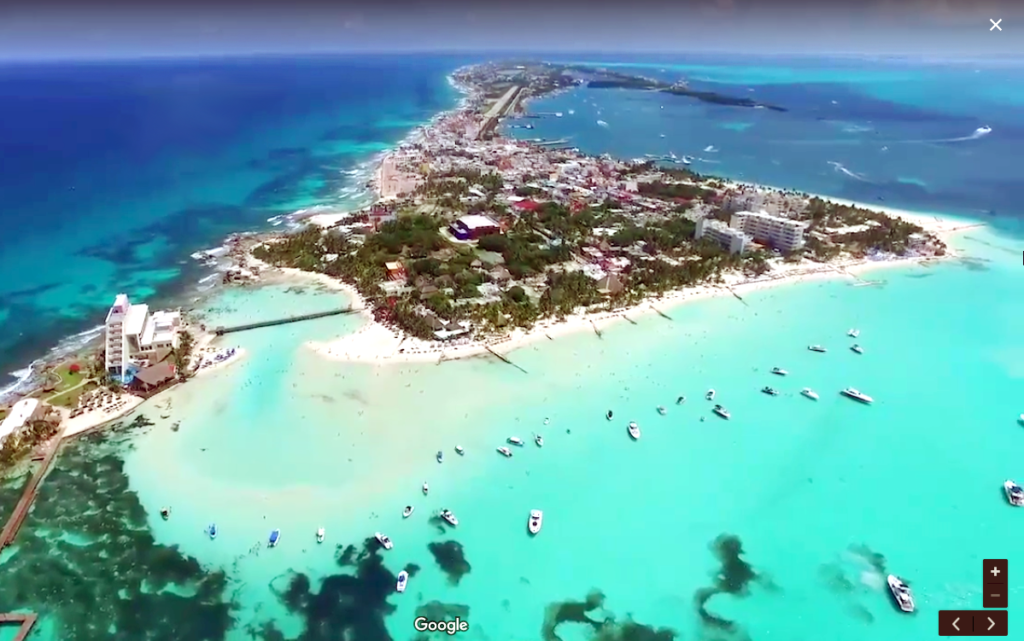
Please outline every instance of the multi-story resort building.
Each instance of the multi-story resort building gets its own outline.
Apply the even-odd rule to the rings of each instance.
[[[768,244],[773,248],[783,252],[792,251],[798,249],[804,245],[804,233],[808,223],[771,215],[764,212],[737,212],[731,216],[730,224],[732,228],[743,232],[757,241]]]
[[[752,239],[741,230],[733,228],[722,221],[704,218],[697,221],[695,238],[700,239],[706,237],[716,242],[731,254],[740,254],[744,252]]]
[[[106,317],[105,366],[107,374],[124,382],[138,369],[158,362],[177,346],[180,323],[180,312],[158,311],[151,313],[146,304],[132,304],[126,294],[118,294]]]

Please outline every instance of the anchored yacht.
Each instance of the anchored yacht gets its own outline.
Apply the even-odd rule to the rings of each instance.
[[[841,391],[841,394],[850,398],[866,404],[870,404],[873,402],[873,398],[853,388],[847,388]]]
[[[510,449],[507,447],[503,446],[497,448],[497,451],[505,456],[509,458],[512,457],[512,453]]]
[[[810,345],[812,346],[808,346],[808,350],[815,352],[821,353],[825,353],[827,350],[823,346],[819,345]]]
[[[848,332],[848,336],[856,338],[859,337],[860,332],[859,329],[850,329]]]
[[[771,373],[777,375],[784,376],[788,375],[788,371],[784,369],[777,367],[776,367],[771,370]]]
[[[776,396],[779,394],[778,390],[768,386],[765,387],[761,389],[762,393],[772,396]]]
[[[538,447],[543,447],[544,441],[542,436],[538,434],[537,436],[536,434],[534,439],[535,443]]]
[[[541,530],[543,518],[543,512],[540,510],[531,510],[528,522],[528,530],[532,535],[536,535]]]
[[[686,399],[685,395],[682,395],[677,398],[676,404],[679,405],[685,403]]]
[[[612,410],[608,410],[606,414],[606,420],[611,421],[613,417],[613,412]]]
[[[217,534],[217,527],[215,523],[212,523],[208,526],[207,531],[208,535],[211,540],[216,538]]]
[[[422,491],[424,495],[427,495],[429,491],[429,486],[427,482],[424,482],[422,486]]]
[[[630,422],[628,426],[628,432],[631,437],[635,440],[640,439],[640,430],[636,422]]]
[[[455,448],[456,453],[461,456],[464,455],[464,448],[460,445],[456,445]]]
[[[810,388],[804,388],[800,391],[802,395],[812,400],[819,400],[819,395],[814,391]]]
[[[719,405],[714,405],[713,412],[719,416],[725,419],[730,419],[731,415],[723,406]]]
[[[1012,506],[1024,506],[1024,488],[1017,484],[1011,480],[1007,480],[1004,484],[1004,489],[1007,499]]]
[[[903,612],[912,613],[915,609],[915,605],[913,597],[909,587],[904,582],[894,575],[888,575],[887,580],[888,586],[897,604]]]
[[[414,507],[410,505],[409,505],[404,508],[404,509],[402,514],[403,518],[407,518],[413,513],[414,509]]]
[[[442,463],[443,459],[443,452],[439,450],[436,454],[436,459],[438,463]]]
[[[274,529],[270,534],[268,541],[269,547],[276,547],[280,541],[281,533],[279,529]]]
[[[459,522],[455,516],[449,509],[443,509],[439,512],[439,516],[448,523],[453,526],[457,526]]]
[[[667,414],[667,409],[663,406],[658,406],[657,409],[658,413],[664,416],[665,415]]]
[[[317,531],[316,535],[316,539],[318,543],[323,543],[325,539],[325,529],[321,526]]]
[[[863,354],[864,352],[863,348],[858,344],[855,344],[850,347],[851,351],[852,351],[858,354]]]
[[[712,388],[713,389],[709,389],[705,396],[706,400],[710,401],[714,400],[716,393],[714,389]]]
[[[384,534],[380,532],[375,532],[375,538],[385,550],[391,550],[393,547],[393,543],[389,537]]]
[[[406,588],[409,576],[407,571],[403,570],[398,574],[397,578],[396,591],[400,593],[404,592]]]
[[[511,437],[507,438],[507,442],[510,444],[518,446],[523,446],[523,440],[518,437],[512,436],[514,437]]]

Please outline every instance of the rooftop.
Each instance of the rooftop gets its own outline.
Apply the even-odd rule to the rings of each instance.
[[[129,335],[133,335],[137,336],[143,333],[148,313],[148,305],[143,304],[137,305],[130,305],[128,309],[124,322],[124,332]]]
[[[498,223],[490,218],[489,217],[477,214],[471,214],[459,218],[457,221],[469,229],[485,228],[490,227],[497,227]]]
[[[37,398],[27,398],[21,400],[14,404],[9,415],[0,424],[0,440],[22,427],[28,421],[39,406],[40,402]]]

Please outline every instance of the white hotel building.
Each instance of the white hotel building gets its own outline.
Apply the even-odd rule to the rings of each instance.
[[[180,312],[162,311],[150,312],[147,304],[131,304],[126,294],[118,294],[108,313],[105,325],[106,330],[105,345],[105,370],[111,377],[122,379],[131,367],[138,368],[153,364],[162,353],[177,346],[180,323]]]
[[[697,221],[695,238],[700,239],[706,237],[716,242],[731,254],[740,254],[744,252],[752,239],[742,231],[731,227],[722,221],[704,218]]]
[[[765,242],[778,251],[785,252],[798,249],[804,245],[804,233],[807,227],[807,223],[786,218],[770,215],[765,212],[756,213],[752,212],[737,212],[731,216],[730,226],[734,229],[741,231],[758,242]]]

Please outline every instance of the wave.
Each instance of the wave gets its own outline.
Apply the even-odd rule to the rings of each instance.
[[[45,363],[63,359],[83,349],[100,338],[105,328],[104,325],[98,325],[63,338],[59,341],[57,345],[48,351],[44,357],[34,360],[27,366],[9,373],[15,380],[4,387],[0,389],[0,399],[4,399],[9,396],[18,394],[31,388],[36,382],[36,375],[39,366]]]
[[[866,177],[850,170],[841,163],[833,161],[828,161],[828,164],[832,166],[835,171],[860,181],[865,182],[871,182]]]

